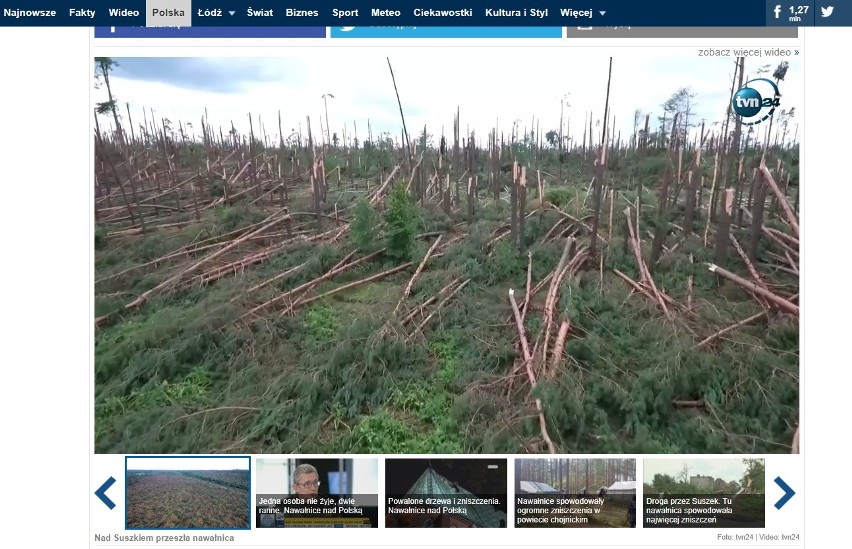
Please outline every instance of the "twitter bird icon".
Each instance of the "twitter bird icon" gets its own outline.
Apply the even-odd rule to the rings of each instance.
[[[831,16],[833,12],[834,8],[833,6],[829,6],[827,7],[821,7],[821,14],[823,18],[826,18]]]

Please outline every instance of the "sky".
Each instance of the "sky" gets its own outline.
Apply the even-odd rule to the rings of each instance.
[[[165,458],[127,458],[127,470],[164,470],[168,471],[187,470],[249,470],[249,457],[216,457],[212,458],[176,457],[167,457]]]
[[[122,120],[127,118],[125,103],[129,103],[135,130],[143,123],[143,112],[172,120],[192,123],[198,137],[205,106],[214,129],[227,133],[232,121],[239,132],[248,134],[248,113],[253,117],[255,136],[261,136],[257,115],[261,117],[267,136],[277,142],[279,109],[285,138],[300,127],[305,135],[308,115],[315,135],[325,130],[324,94],[332,94],[327,103],[331,132],[352,139],[355,124],[361,142],[366,138],[369,119],[374,135],[386,131],[396,138],[401,135],[400,113],[384,50],[365,48],[334,48],[334,54],[313,52],[282,58],[195,57],[113,58],[119,63],[110,78],[112,90],[119,103]],[[414,140],[425,124],[436,139],[443,133],[452,138],[454,112],[459,108],[462,134],[473,129],[482,140],[495,125],[508,136],[516,119],[522,132],[535,118],[541,121],[541,133],[559,128],[560,102],[566,100],[564,124],[577,143],[581,142],[585,116],[591,110],[599,120],[605,105],[609,57],[592,53],[594,49],[476,48],[454,49],[435,47],[429,49],[397,48],[390,56],[409,133]],[[681,87],[691,87],[696,94],[694,121],[706,120],[708,125],[725,117],[735,62],[733,58],[659,57],[635,53],[613,58],[609,110],[617,119],[612,134],[626,141],[633,132],[634,110],[651,113],[651,129],[659,125],[660,105]],[[801,63],[794,57],[781,88],[783,108],[800,107],[803,92]],[[782,58],[746,59],[747,78],[764,64],[774,70]],[[92,103],[107,100],[106,86],[93,90]],[[100,116],[101,127],[112,125],[111,117]]]
[[[689,468],[689,476],[703,475],[722,479],[728,482],[735,481],[739,482],[746,471],[746,467],[741,458],[732,458],[706,459],[645,459],[643,465],[643,482],[648,483],[652,482],[655,474],[665,474],[677,478],[685,462]]]

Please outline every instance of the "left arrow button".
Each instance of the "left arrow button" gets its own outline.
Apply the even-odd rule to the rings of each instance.
[[[111,510],[116,506],[114,502],[106,495],[106,491],[117,481],[111,476],[95,491],[95,495]]]

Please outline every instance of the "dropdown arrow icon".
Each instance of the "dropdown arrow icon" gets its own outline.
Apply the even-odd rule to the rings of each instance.
[[[232,17],[235,13],[235,11],[228,10],[230,11],[228,12]]]
[[[599,11],[600,15],[603,16],[605,15],[606,11]]]

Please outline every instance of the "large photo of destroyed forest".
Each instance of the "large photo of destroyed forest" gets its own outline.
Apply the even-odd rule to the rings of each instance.
[[[535,59],[478,49],[439,59],[414,47],[408,53],[274,58],[95,58],[92,90],[95,448],[97,453],[720,453],[797,453],[799,394],[799,134],[803,70],[796,59],[594,57],[561,49]],[[735,92],[758,77],[780,89],[780,103],[759,124],[745,124],[731,107]]]

